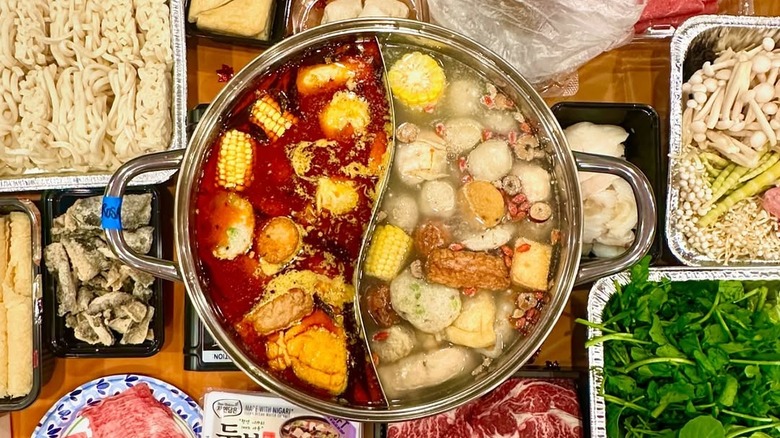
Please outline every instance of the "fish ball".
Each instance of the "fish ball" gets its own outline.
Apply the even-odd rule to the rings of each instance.
[[[467,152],[476,146],[482,138],[482,134],[483,126],[478,122],[469,118],[456,118],[445,121],[445,139],[448,140],[454,153],[461,154]]]
[[[511,112],[501,111],[489,111],[484,114],[482,119],[487,129],[494,132],[505,135],[512,131],[518,131],[518,124]]]
[[[415,347],[416,341],[416,337],[413,330],[405,326],[400,325],[396,325],[376,333],[372,338],[371,342],[371,350],[379,356],[380,363],[385,363],[394,362],[409,355]]]
[[[405,194],[391,194],[384,204],[384,210],[387,215],[387,222],[402,229],[408,234],[411,234],[418,222],[419,218],[419,212],[417,203],[413,197]]]
[[[459,80],[454,80],[449,86],[447,90],[446,104],[449,112],[457,116],[463,116],[477,113],[481,109],[480,98],[482,94],[482,90],[479,83],[473,80],[467,79],[461,79]]]
[[[449,182],[436,180],[438,181],[429,181],[423,184],[420,194],[420,209],[424,215],[443,218],[450,217],[456,210],[456,190]]]
[[[511,172],[520,179],[523,188],[523,192],[530,203],[548,200],[550,198],[552,190],[550,174],[540,166],[536,164],[523,162],[519,162],[512,168]]]
[[[512,166],[512,157],[510,149],[505,141],[496,139],[484,142],[478,146],[468,155],[467,164],[468,171],[476,180],[493,181],[500,179],[508,174]]]

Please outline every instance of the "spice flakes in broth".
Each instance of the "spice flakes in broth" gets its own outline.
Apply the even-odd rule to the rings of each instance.
[[[323,398],[336,398],[350,405],[384,405],[385,401],[354,318],[354,288],[352,280],[363,236],[378,194],[377,185],[389,165],[390,119],[388,98],[384,84],[382,60],[375,40],[326,45],[280,67],[237,102],[206,160],[196,199],[196,239],[203,282],[225,323],[257,363],[297,387]]]

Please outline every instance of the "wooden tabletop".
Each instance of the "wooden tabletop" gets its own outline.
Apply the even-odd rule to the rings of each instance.
[[[12,437],[29,437],[44,414],[63,394],[88,381],[107,375],[126,373],[144,374],[164,380],[180,388],[198,401],[209,388],[260,389],[241,372],[198,372],[184,371],[184,303],[185,291],[182,284],[165,283],[165,343],[161,352],[151,358],[137,359],[55,359],[53,375],[43,388],[37,401],[25,410],[11,414]],[[563,99],[549,99],[550,104],[561,100],[631,102],[650,104],[656,108],[664,124],[664,143],[669,105],[669,40],[634,43],[601,55],[579,70],[579,92],[574,96]],[[210,102],[225,83],[218,82],[216,71],[224,64],[230,65],[237,71],[261,52],[257,49],[218,44],[202,39],[188,40],[187,60],[188,68],[188,107]],[[584,330],[575,329],[573,319],[584,315],[587,292],[587,288],[579,288],[573,292],[566,310],[541,350],[537,363],[556,360],[561,366],[587,367],[583,346]],[[780,3],[773,0],[756,0],[756,13],[760,15],[780,15]],[[162,198],[169,211],[163,211],[163,218],[171,218],[172,195]],[[170,249],[173,245],[172,226],[170,222],[165,225],[168,231],[165,243]]]

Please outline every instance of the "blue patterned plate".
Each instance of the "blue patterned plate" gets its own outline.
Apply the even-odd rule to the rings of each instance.
[[[88,420],[82,418],[78,415],[82,408],[93,405],[106,397],[120,393],[133,386],[140,383],[146,383],[156,398],[177,414],[176,422],[186,436],[196,438],[201,437],[202,427],[202,411],[194,400],[176,387],[155,378],[140,375],[128,374],[110,376],[94,380],[84,384],[65,395],[51,407],[41,420],[33,433],[32,438],[61,438],[77,432],[88,432]]]

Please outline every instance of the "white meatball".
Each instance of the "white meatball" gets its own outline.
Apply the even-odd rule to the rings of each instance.
[[[549,173],[539,165],[525,162],[518,162],[512,169],[512,173],[521,180],[522,190],[528,201],[531,203],[548,200],[551,195],[551,179]]]
[[[518,131],[519,127],[517,122],[511,112],[505,111],[487,111],[482,119],[485,127],[491,131],[501,134],[507,134],[511,131]]]
[[[415,328],[428,333],[437,333],[450,326],[460,313],[462,304],[460,297],[460,292],[456,289],[441,285],[428,283],[423,280],[415,278],[408,268],[391,282],[390,287],[391,303],[394,310],[403,318],[410,322]]]
[[[423,214],[427,216],[446,218],[451,216],[456,210],[456,190],[451,184],[445,181],[438,180],[436,181],[429,181],[423,184],[420,194],[420,207]]]
[[[416,338],[414,331],[406,326],[396,325],[383,330],[373,336],[371,342],[371,350],[379,356],[380,363],[387,363],[394,362],[409,355],[415,346]],[[377,335],[382,334],[382,336]]]
[[[391,194],[383,204],[383,209],[387,216],[387,221],[391,224],[396,226],[402,229],[410,235],[418,223],[419,217],[419,211],[415,199],[411,196],[403,194]]]
[[[468,118],[454,118],[447,120],[444,124],[445,128],[444,135],[449,142],[453,152],[459,155],[469,151],[481,141],[482,137],[482,132],[483,128],[481,124],[475,120]]]
[[[403,183],[414,186],[425,181],[434,180],[447,176],[447,153],[444,144],[430,141],[421,132],[417,140],[411,143],[399,145],[395,155],[395,168],[398,175]]]
[[[469,115],[477,113],[481,109],[480,98],[483,92],[482,88],[478,82],[468,79],[459,79],[452,82],[447,89],[447,93],[446,102],[448,111],[455,115]]]
[[[479,145],[468,155],[467,164],[468,171],[476,180],[493,181],[497,180],[507,175],[512,167],[512,155],[507,143],[503,140],[494,139],[486,141]]]

